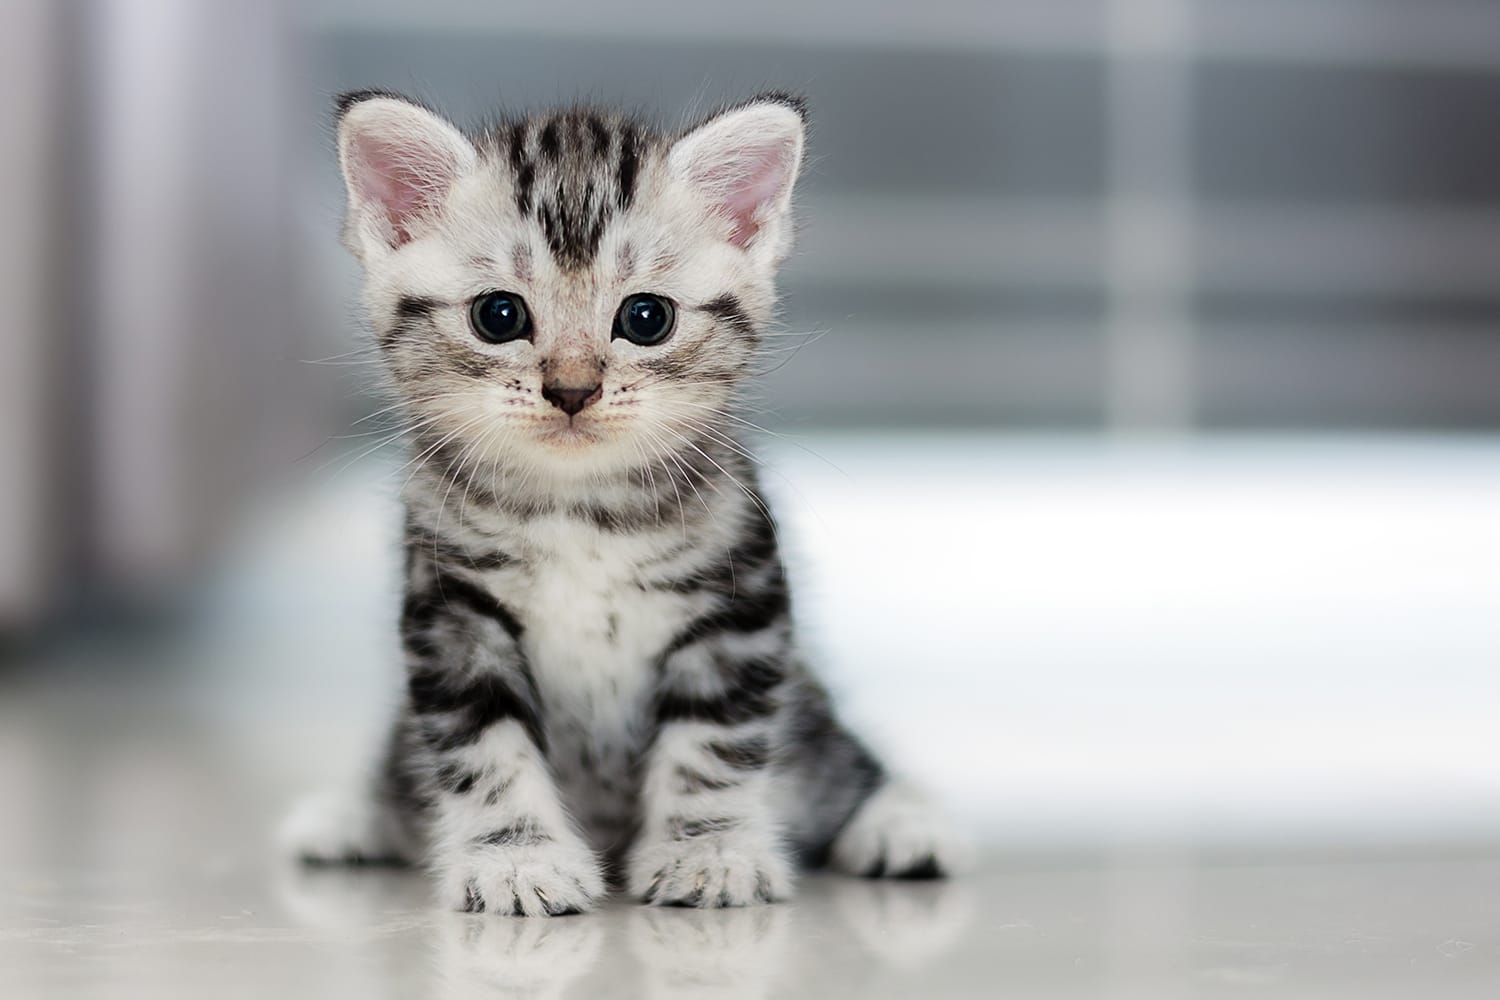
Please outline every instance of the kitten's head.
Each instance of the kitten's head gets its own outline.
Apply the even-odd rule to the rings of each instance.
[[[796,99],[772,94],[723,112],[681,135],[666,135],[634,120],[583,108],[513,120],[471,138],[430,110],[392,94],[360,92],[340,99],[337,142],[349,199],[344,241],[366,269],[365,302],[389,373],[419,432],[417,445],[447,440],[449,453],[533,473],[548,481],[577,480],[659,462],[733,404],[774,304],[773,273],[790,246],[789,203],[803,152],[803,105]]]

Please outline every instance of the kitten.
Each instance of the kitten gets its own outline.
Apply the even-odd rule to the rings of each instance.
[[[773,93],[721,112],[682,134],[665,134],[633,119],[580,107],[502,123],[471,139],[429,109],[388,93],[360,92],[340,99],[337,142],[349,199],[345,243],[365,267],[364,304],[415,442],[414,471],[406,488],[406,594],[401,620],[408,686],[377,783],[360,798],[304,811],[289,828],[293,848],[309,861],[400,859],[430,864],[449,907],[530,916],[586,911],[606,893],[606,871],[643,902],[714,907],[780,900],[791,893],[795,860],[868,876],[937,877],[950,871],[958,852],[944,824],[920,795],[895,779],[841,723],[796,649],[784,566],[736,409],[774,306],[773,274],[791,246],[790,198],[803,154],[805,109],[801,99]]]

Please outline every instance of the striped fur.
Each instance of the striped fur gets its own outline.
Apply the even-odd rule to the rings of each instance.
[[[299,843],[314,858],[400,856],[432,864],[448,905],[482,912],[553,914],[587,909],[603,894],[607,872],[645,902],[727,907],[788,896],[795,859],[869,874],[942,874],[953,855],[944,827],[841,724],[797,650],[787,578],[738,410],[774,300],[773,273],[790,246],[789,195],[801,154],[803,106],[772,94],[674,136],[620,115],[579,108],[502,122],[471,141],[429,111],[378,93],[341,104],[341,152],[352,198],[346,239],[367,268],[366,302],[393,386],[411,427],[414,471],[406,488],[406,597],[400,621],[408,687],[373,798],[347,833],[316,828]],[[613,313],[628,294],[655,293],[676,304],[676,330],[650,348],[611,338]],[[525,339],[495,345],[469,329],[469,302],[497,289],[523,296],[533,325]],[[596,382],[598,401],[573,415],[545,402],[544,387]]]

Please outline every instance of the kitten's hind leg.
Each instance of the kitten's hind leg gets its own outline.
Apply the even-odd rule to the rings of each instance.
[[[277,843],[284,855],[308,864],[323,865],[348,864],[404,864],[414,860],[399,821],[388,804],[380,801],[378,796],[361,788],[323,793],[308,797],[297,804],[277,830]]]
[[[858,876],[914,879],[947,877],[966,866],[970,850],[937,806],[925,794],[907,782],[893,779],[882,784],[858,807],[833,842],[830,859],[833,868]]]

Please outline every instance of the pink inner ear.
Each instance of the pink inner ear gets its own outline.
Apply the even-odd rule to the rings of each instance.
[[[759,231],[758,215],[763,207],[778,197],[786,179],[786,157],[778,152],[753,165],[754,170],[732,189],[724,203],[735,223],[735,228],[730,241],[743,249]]]
[[[365,135],[356,138],[351,148],[353,176],[363,198],[380,206],[391,226],[393,246],[400,246],[412,239],[414,225],[421,217],[438,207],[455,177],[456,165],[450,153],[417,142],[394,140]]]
[[[714,164],[698,176],[698,181],[717,193],[716,201],[735,224],[729,240],[741,249],[748,245],[760,231],[764,209],[783,195],[789,176],[792,150],[782,142],[769,146],[737,150],[735,155]]]

